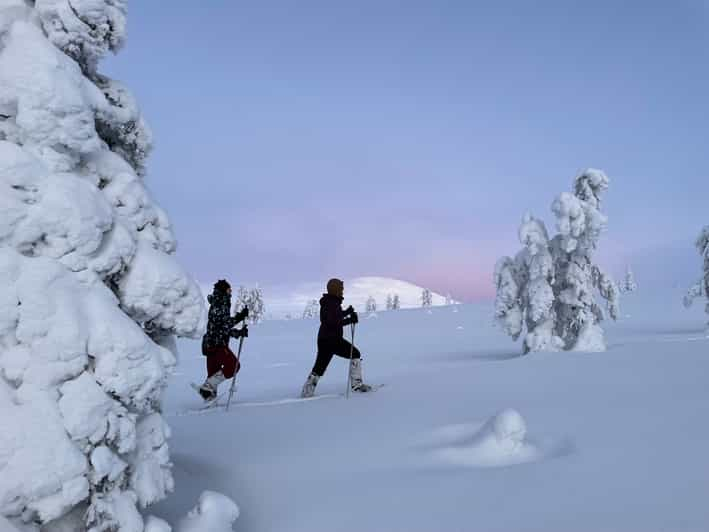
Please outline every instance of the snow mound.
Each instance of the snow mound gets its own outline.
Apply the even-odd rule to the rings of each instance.
[[[198,504],[186,517],[181,520],[176,529],[176,532],[233,532],[232,525],[239,516],[240,512],[238,506],[228,497],[219,493],[210,491],[204,491],[200,496]]]
[[[525,420],[516,410],[506,409],[491,418],[481,426],[473,427],[462,425],[457,425],[440,428],[434,441],[441,445],[433,450],[433,456],[435,460],[446,464],[473,467],[500,467],[541,460],[546,454],[542,449],[527,440],[527,428]]]
[[[145,525],[144,532],[173,532],[169,524],[163,520],[150,515],[146,520]]]

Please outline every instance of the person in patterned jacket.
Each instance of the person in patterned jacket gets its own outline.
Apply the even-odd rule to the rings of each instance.
[[[218,280],[214,286],[213,293],[208,296],[209,309],[207,329],[202,341],[202,353],[206,358],[207,378],[199,390],[200,395],[206,400],[214,400],[217,396],[217,387],[224,381],[233,377],[240,370],[240,363],[229,347],[230,338],[248,337],[248,329],[245,323],[241,329],[233,328],[248,316],[248,307],[237,313],[233,318],[230,314],[231,308],[231,287],[226,280]]]

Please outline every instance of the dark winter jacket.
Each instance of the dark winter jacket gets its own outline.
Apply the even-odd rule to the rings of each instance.
[[[230,295],[225,292],[215,292],[207,297],[210,306],[208,316],[207,331],[203,338],[203,349],[207,349],[217,347],[228,346],[229,340],[232,336],[236,337],[239,333],[233,327],[240,322],[243,318],[240,312],[235,317],[230,317],[231,299]]]
[[[347,314],[340,308],[344,298],[330,294],[324,294],[320,300],[320,321],[321,323],[318,334],[318,342],[337,341],[343,337],[343,326],[351,323],[351,318],[346,318]]]

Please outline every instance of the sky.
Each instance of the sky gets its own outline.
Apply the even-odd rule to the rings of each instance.
[[[203,283],[226,277],[234,284],[284,284],[369,275],[396,277],[469,302],[493,296],[492,272],[497,258],[518,252],[517,228],[527,211],[544,219],[553,233],[552,202],[584,167],[602,168],[612,180],[602,208],[610,219],[596,258],[618,277],[630,263],[639,282],[687,285],[699,274],[701,260],[692,244],[702,226],[709,223],[709,4],[704,1],[459,1],[252,1],[134,0],[129,5],[127,44],[116,56],[105,60],[101,71],[125,83],[135,94],[155,137],[146,182],[157,202],[168,212],[178,240],[180,261]]]

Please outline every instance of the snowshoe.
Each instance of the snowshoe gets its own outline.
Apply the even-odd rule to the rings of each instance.
[[[216,400],[218,396],[217,391],[213,388],[207,383],[200,385],[194,383],[190,383],[190,386],[196,391],[197,391],[202,398],[206,403],[211,403]]]

